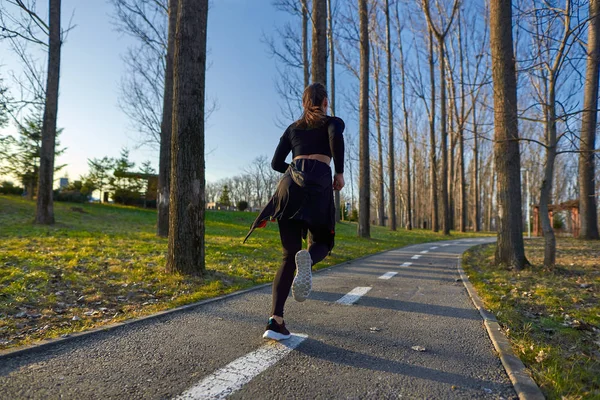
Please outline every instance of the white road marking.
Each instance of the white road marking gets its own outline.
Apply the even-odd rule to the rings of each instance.
[[[350,305],[356,302],[357,301],[364,295],[369,291],[371,290],[371,287],[356,287],[351,291],[335,302],[341,304]]]
[[[425,254],[429,252],[428,250],[424,250],[419,253],[424,254]]]
[[[178,400],[219,399],[223,399],[241,388],[259,374],[277,362],[294,349],[307,338],[307,335],[301,334],[293,334],[291,338],[280,342],[270,342],[251,353],[237,359],[210,375],[206,377],[196,385],[174,399]]]
[[[397,272],[386,272],[386,273],[379,277],[378,279],[383,279],[387,280],[391,278],[397,274]]]
[[[450,244],[441,244],[442,247],[446,247],[452,245]]]
[[[439,248],[438,247],[438,246],[434,246],[429,249],[432,250]]]
[[[422,256],[420,255],[414,255],[410,258],[413,259],[418,259]]]
[[[401,267],[407,267],[412,265],[412,263],[410,262],[406,262],[402,264],[401,263]]]

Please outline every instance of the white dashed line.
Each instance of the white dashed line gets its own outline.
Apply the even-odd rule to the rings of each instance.
[[[418,259],[422,256],[420,255],[415,255],[410,258],[412,259]]]
[[[441,244],[442,247],[446,247],[452,245],[450,244]]]
[[[356,287],[351,291],[347,294],[338,300],[337,299],[336,303],[341,304],[350,305],[356,302],[357,301],[370,290],[371,290],[371,287]]]
[[[222,399],[230,395],[241,388],[255,377],[277,362],[303,342],[307,337],[307,335],[299,334],[294,334],[291,338],[280,342],[270,342],[256,350],[228,364],[205,378],[196,385],[177,397],[176,400],[217,399]]]
[[[434,246],[429,249],[432,250],[439,248],[438,247],[438,246]]]
[[[401,263],[401,267],[407,267],[412,265],[412,263],[410,262],[406,262],[402,264]]]
[[[398,273],[396,272],[387,272],[378,278],[378,279],[382,279],[386,280],[390,279]]]
[[[424,254],[425,254],[429,252],[428,250],[424,250],[419,253]]]

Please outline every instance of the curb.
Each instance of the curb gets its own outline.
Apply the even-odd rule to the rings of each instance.
[[[41,342],[12,349],[0,350],[0,360],[41,352],[58,345],[73,342],[79,340],[104,332],[108,332],[146,321],[156,319],[169,315],[190,310],[207,304],[224,300],[264,288],[272,285],[272,283],[265,283],[224,295],[203,300],[174,308],[161,311],[145,316],[131,319],[121,322],[110,324],[84,331],[72,333],[65,337],[53,338],[46,339]],[[420,243],[415,243],[403,247],[385,250],[381,251],[358,258],[345,261],[341,263],[326,267],[313,271],[313,274],[323,272],[338,267],[360,261],[367,258],[414,245],[422,244]]]
[[[462,267],[462,255],[458,258],[457,269],[462,281],[474,305],[479,312],[483,320],[490,339],[494,346],[520,400],[542,400],[546,398],[538,386],[529,374],[529,372],[523,363],[515,354],[507,338],[501,329],[495,316],[485,309],[483,302],[469,280]]]

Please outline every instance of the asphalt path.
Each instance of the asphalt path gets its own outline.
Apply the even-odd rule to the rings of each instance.
[[[295,334],[289,342],[278,344],[261,338],[270,311],[271,289],[267,287],[184,311],[59,343],[42,350],[0,358],[0,399],[179,399],[213,398],[250,399],[467,399],[515,399],[516,395],[487,334],[478,311],[474,308],[457,273],[457,259],[467,248],[491,239],[464,239],[409,246],[348,263],[314,274],[312,295],[303,304],[288,298],[285,317],[288,328]]]

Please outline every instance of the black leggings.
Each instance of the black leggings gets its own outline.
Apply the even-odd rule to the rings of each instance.
[[[296,253],[302,249],[302,231],[305,226],[304,221],[292,220],[279,220],[278,222],[281,240],[283,248],[283,258],[282,263],[274,279],[272,290],[272,315],[283,317],[284,305],[290,291],[296,269],[295,258]],[[329,246],[324,238],[323,232],[327,232],[327,228],[317,229],[308,227],[312,240],[308,250],[312,259],[312,266],[324,259],[330,251]]]

